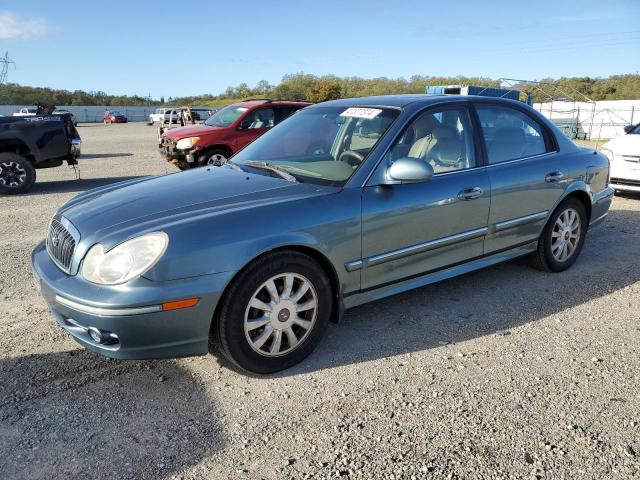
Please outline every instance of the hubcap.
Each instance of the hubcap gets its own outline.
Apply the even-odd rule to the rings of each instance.
[[[219,166],[223,165],[226,161],[226,157],[221,154],[214,154],[208,158],[207,163],[209,165]]]
[[[559,262],[563,262],[569,259],[575,253],[581,234],[581,226],[580,217],[576,210],[569,208],[561,213],[557,219],[553,227],[551,243],[551,251],[554,258]]]
[[[313,327],[317,316],[317,295],[315,289],[309,280],[297,273],[282,273],[272,277],[259,287],[251,298],[245,312],[244,324],[245,336],[253,350],[261,355],[271,357],[284,355],[301,345]]]
[[[8,161],[0,164],[0,184],[9,187],[17,187],[21,185],[26,179],[26,170],[16,162],[12,161]]]

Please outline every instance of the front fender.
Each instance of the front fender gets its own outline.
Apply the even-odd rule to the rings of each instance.
[[[214,273],[240,270],[256,258],[272,250],[290,247],[312,249],[332,264],[341,284],[348,288],[351,284],[359,286],[359,272],[347,272],[343,264],[361,255],[360,189],[345,189],[339,193],[256,207],[249,209],[238,209],[222,215],[173,225],[165,230],[170,238],[170,246],[165,255],[145,276],[153,280],[167,280]]]

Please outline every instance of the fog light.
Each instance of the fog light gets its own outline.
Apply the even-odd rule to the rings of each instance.
[[[90,327],[88,330],[88,334],[94,342],[100,344],[104,343],[105,339],[105,338],[100,330],[94,327]]]

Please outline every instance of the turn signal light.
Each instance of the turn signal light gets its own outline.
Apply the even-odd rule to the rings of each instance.
[[[196,298],[191,298],[174,301],[162,303],[162,310],[167,311],[180,309],[194,307],[199,301],[199,297],[194,297]]]

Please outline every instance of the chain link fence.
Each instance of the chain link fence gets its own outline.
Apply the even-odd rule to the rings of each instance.
[[[150,113],[151,115],[159,107],[153,106],[61,106],[57,108],[71,112],[76,118],[77,122],[102,122],[105,111],[118,111],[122,113],[132,122],[148,122]],[[5,116],[10,116],[14,113],[19,112],[21,108],[30,107],[35,108],[35,106],[25,105],[0,105],[0,115]]]

